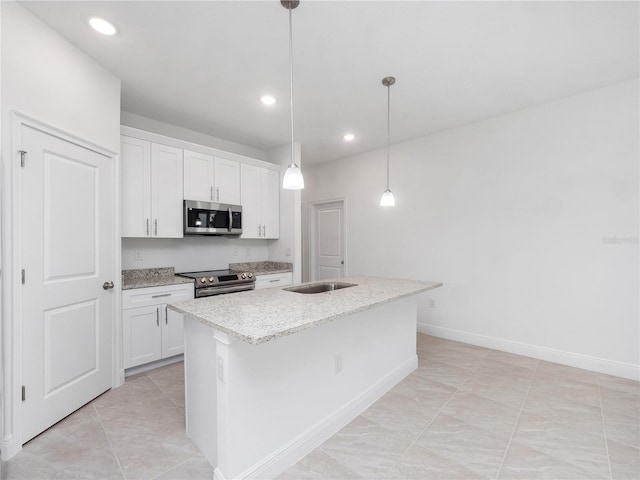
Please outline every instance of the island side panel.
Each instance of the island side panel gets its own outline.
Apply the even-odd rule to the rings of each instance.
[[[185,379],[186,430],[188,435],[200,449],[211,465],[215,466],[218,462],[217,453],[217,433],[218,429],[217,420],[217,395],[216,364],[217,347],[213,329],[185,316],[184,326],[185,344],[184,359]]]
[[[218,452],[216,478],[272,478],[297,461],[356,417],[417,367],[416,342],[416,299],[412,297],[386,304],[303,331],[258,345],[252,345],[239,341],[225,346],[225,383],[217,382],[218,414],[226,421],[218,423]]]

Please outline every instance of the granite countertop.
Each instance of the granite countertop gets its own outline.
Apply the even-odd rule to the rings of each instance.
[[[264,261],[262,262],[229,263],[229,269],[237,271],[250,271],[258,276],[271,274],[293,272],[293,263],[280,262]]]
[[[442,286],[442,283],[358,276],[335,280],[342,282],[358,284],[353,287],[315,294],[302,294],[275,288],[242,292],[196,299],[169,305],[169,308],[238,339],[251,344],[259,344],[304,330],[349,315],[370,309],[375,306],[413,295]]]
[[[195,281],[189,278],[176,276],[173,267],[166,267],[162,268],[122,270],[122,290],[151,287],[188,283],[192,283]]]

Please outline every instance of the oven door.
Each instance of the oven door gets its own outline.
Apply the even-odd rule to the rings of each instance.
[[[184,200],[184,235],[231,235],[236,236],[242,234],[242,207],[237,205],[221,204]]]

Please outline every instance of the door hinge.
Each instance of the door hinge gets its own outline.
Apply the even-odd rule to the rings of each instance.
[[[22,284],[25,284],[26,278],[25,269],[22,269],[21,274],[21,280]]]
[[[21,395],[22,401],[25,401],[26,399],[26,389],[24,385],[23,385],[21,389]]]
[[[19,152],[21,159],[21,167],[24,168],[25,166],[25,159],[27,152],[23,150],[19,150]]]

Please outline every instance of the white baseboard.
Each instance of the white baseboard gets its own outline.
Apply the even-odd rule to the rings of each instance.
[[[1,460],[6,461],[12,458],[22,449],[22,445],[17,440],[14,435],[6,435],[2,442],[2,451]]]
[[[638,381],[640,377],[640,366],[559,350],[476,334],[422,323],[418,323],[417,328],[418,332],[442,338],[521,355],[583,369]]]
[[[125,377],[127,377],[141,373],[147,371],[169,365],[175,363],[180,362],[184,360],[184,356],[180,354],[171,357],[159,360],[127,369],[124,371]]]
[[[273,452],[236,477],[242,479],[268,479],[273,478],[301,459],[345,426],[363,412],[417,368],[418,364],[417,356],[414,356],[388,375],[357,397],[312,426],[300,435]],[[224,475],[216,468],[214,474],[214,480],[225,480]]]

